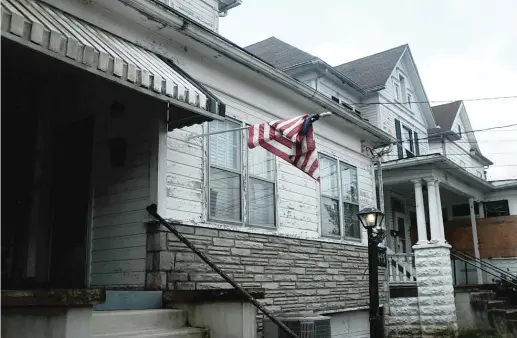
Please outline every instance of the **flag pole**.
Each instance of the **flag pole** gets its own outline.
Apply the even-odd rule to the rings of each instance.
[[[249,126],[245,126],[247,127],[243,127],[232,129],[226,130],[213,132],[201,134],[197,134],[191,135],[187,137],[187,141],[189,141],[192,139],[202,137],[209,136],[226,133],[231,132],[244,130],[249,128]],[[327,117],[332,115],[332,113],[330,112],[327,112],[318,114],[320,117]]]

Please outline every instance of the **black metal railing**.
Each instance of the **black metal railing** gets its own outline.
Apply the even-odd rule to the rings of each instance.
[[[456,272],[456,260],[462,261],[465,267],[465,275],[466,283],[468,284],[468,270],[467,266],[469,265],[475,268],[474,271],[478,269],[500,280],[516,287],[517,287],[517,277],[509,272],[502,269],[494,265],[465,252],[458,250],[454,248],[451,248],[451,257],[453,261],[453,271],[455,283],[456,284],[457,277]]]
[[[147,212],[155,218],[158,222],[164,226],[171,232],[184,244],[216,272],[227,282],[231,285],[267,317],[287,334],[290,338],[299,338],[297,334],[295,333],[266,309],[250,294],[209,259],[205,254],[198,249],[176,229],[174,225],[168,222],[157,213],[157,206],[153,204],[146,207]]]

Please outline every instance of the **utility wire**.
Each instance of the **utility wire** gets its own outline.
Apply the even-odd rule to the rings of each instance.
[[[499,100],[506,99],[513,99],[517,98],[517,95],[513,95],[509,96],[488,97],[476,98],[471,98],[455,100],[440,100],[420,101],[416,101],[394,102],[372,102],[368,103],[364,102],[354,102],[350,104],[358,105],[396,105],[414,103],[416,104],[421,103],[450,103],[460,101],[466,102],[481,101]]]

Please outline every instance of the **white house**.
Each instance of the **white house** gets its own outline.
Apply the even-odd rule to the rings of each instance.
[[[274,66],[279,68],[346,107],[352,108],[360,117],[398,139],[396,145],[383,156],[382,171],[383,185],[379,195],[383,196],[388,234],[387,246],[392,255],[389,277],[391,286],[412,284],[419,287],[415,294],[419,296],[420,308],[414,302],[405,300],[399,304],[395,298],[390,301],[388,326],[395,329],[392,334],[400,334],[405,330],[435,330],[441,325],[455,327],[456,318],[452,285],[459,282],[456,272],[451,271],[449,253],[450,244],[446,242],[444,223],[464,216],[468,220],[471,238],[472,255],[479,259],[476,218],[483,215],[482,201],[498,198],[497,188],[486,180],[485,169],[493,163],[481,154],[464,105],[461,101],[434,107],[430,106],[408,44],[333,67],[324,61],[272,36],[245,48]],[[418,307],[409,312],[419,312],[419,319],[414,321],[398,313],[404,313],[409,303]],[[473,266],[473,276],[480,284],[488,277]],[[437,320],[433,307],[438,298],[443,307],[442,316]],[[428,298],[430,290],[442,290],[432,298]]]
[[[14,215],[3,218],[7,236],[2,236],[4,289],[24,289],[23,293],[4,290],[2,304],[10,316],[3,318],[2,335],[31,334],[42,325],[48,328],[47,337],[62,329],[67,337],[82,337],[147,330],[154,334],[164,334],[176,328],[200,338],[205,329],[188,328],[185,310],[155,310],[163,305],[161,293],[190,295],[213,289],[226,289],[230,286],[173,237],[154,224],[144,207],[156,202],[159,213],[176,224],[180,231],[242,286],[262,289],[264,305],[274,314],[307,311],[330,315],[332,331],[345,337],[368,333],[368,293],[366,237],[355,216],[358,210],[376,205],[374,165],[369,149],[394,142],[394,137],[362,119],[351,109],[314,90],[216,34],[217,19],[239,1],[159,1],[137,0],[113,1],[11,0],[2,2],[2,60],[6,60],[3,76],[13,85],[2,90],[10,135],[22,149],[34,149],[34,156],[21,156],[14,149],[8,154],[22,165],[8,169],[14,183],[4,188]],[[245,129],[204,138],[195,135],[305,114],[331,111],[333,115],[314,123],[322,178],[320,184],[290,165],[259,149],[247,150]],[[212,337],[225,336],[254,337],[256,333],[255,309],[242,305],[229,316],[219,310],[209,310],[209,318],[189,313],[189,323],[209,330]],[[235,321],[241,318],[243,326],[220,325],[222,320]],[[53,318],[45,311],[49,305],[60,309]],[[37,315],[27,323],[27,311]]]

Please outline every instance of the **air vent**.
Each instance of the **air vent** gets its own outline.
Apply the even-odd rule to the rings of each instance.
[[[283,314],[276,317],[301,338],[331,338],[330,317],[321,316],[313,313],[295,313],[291,314]],[[263,326],[263,338],[289,338],[289,336],[280,328],[268,319],[265,319]]]

